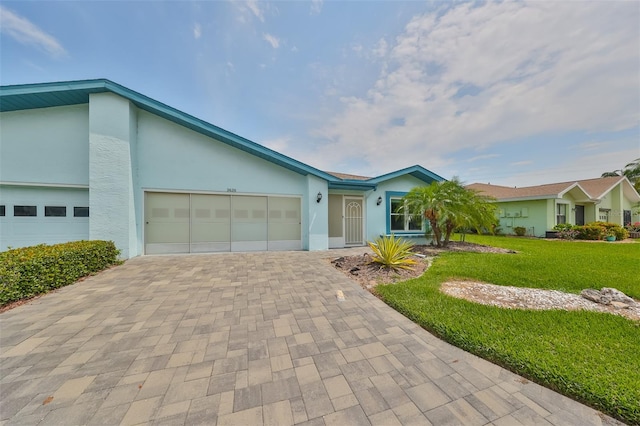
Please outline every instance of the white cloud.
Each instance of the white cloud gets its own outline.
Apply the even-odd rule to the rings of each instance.
[[[341,108],[316,135],[330,141],[316,156],[319,167],[327,167],[338,155],[369,164],[371,170],[386,171],[420,162],[430,168],[445,164],[452,153],[463,150],[473,151],[499,143],[547,133],[579,132],[613,132],[638,126],[640,114],[640,89],[638,80],[640,59],[640,10],[634,2],[503,2],[481,4],[459,4],[447,10],[414,17],[394,41],[385,46],[380,42],[375,51],[386,56],[378,79],[364,96],[343,96]]]
[[[615,152],[607,152],[595,154],[582,155],[578,152],[575,156],[568,157],[559,164],[547,168],[543,163],[540,163],[538,168],[534,171],[519,173],[513,175],[503,176],[498,175],[497,179],[490,181],[495,184],[502,185],[530,186],[543,184],[595,178],[600,177],[602,173],[619,169],[629,162],[628,158],[634,158],[633,156],[638,154],[638,149]]]
[[[495,158],[499,158],[501,156],[498,154],[487,154],[483,155],[480,155],[472,157],[466,160],[466,162],[470,162],[468,163],[475,162],[481,160],[483,160]]]
[[[247,0],[246,4],[248,8],[253,14],[256,17],[262,22],[264,22],[264,13],[261,8],[259,4],[258,0]]]
[[[202,34],[201,26],[199,23],[195,23],[193,29],[193,33],[195,40],[200,39],[200,38]]]
[[[387,41],[383,38],[381,38],[376,45],[372,50],[372,52],[375,57],[384,57],[387,55],[388,51],[388,45]]]
[[[21,43],[27,45],[32,45],[44,51],[54,57],[60,57],[66,55],[67,53],[63,46],[59,43],[57,39],[44,31],[27,19],[0,5],[0,32],[4,33]]]
[[[263,34],[263,39],[266,41],[275,49],[279,48],[280,44],[280,40],[276,37],[270,34],[266,33]]]
[[[508,165],[515,167],[527,165],[533,164],[533,161],[525,160],[522,161],[512,162]]]
[[[265,21],[263,6],[268,6],[268,3],[255,0],[240,1],[232,0],[232,2],[236,7],[240,13],[238,17],[237,16],[238,21],[244,24],[249,23],[254,17],[263,22]]]
[[[577,147],[578,149],[591,151],[595,150],[599,150],[605,148],[616,142],[608,141],[588,141],[590,142],[586,142],[578,144]],[[639,152],[640,155],[640,150]],[[639,148],[640,149],[640,145]]]
[[[321,12],[323,4],[323,0],[311,0],[311,14],[318,14]]]

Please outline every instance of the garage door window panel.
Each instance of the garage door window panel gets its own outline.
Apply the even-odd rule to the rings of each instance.
[[[301,212],[300,199],[291,197],[269,197],[269,241],[290,241],[301,240]]]
[[[267,197],[245,196],[239,196],[232,199],[233,216],[232,227],[232,242],[263,241],[267,242],[267,220],[266,216],[267,204]]]
[[[66,217],[66,207],[64,206],[45,206],[45,217]]]
[[[15,205],[14,208],[14,216],[17,217],[33,217],[37,216],[37,206],[36,206]]]
[[[205,252],[226,251],[230,251],[230,197],[222,195],[210,195],[192,194],[191,199],[191,252]]]
[[[74,217],[89,217],[89,207],[74,207]]]
[[[182,243],[189,243],[189,194],[159,194],[149,193],[147,199],[149,216],[147,222],[147,243],[167,243],[171,244]]]

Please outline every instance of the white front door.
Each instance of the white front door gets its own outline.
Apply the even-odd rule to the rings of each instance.
[[[363,198],[352,198],[344,196],[344,219],[345,241],[345,245],[364,245],[364,229]]]

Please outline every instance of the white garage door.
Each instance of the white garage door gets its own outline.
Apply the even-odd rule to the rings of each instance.
[[[145,194],[145,254],[188,253],[231,251],[298,250],[302,249],[301,232],[301,201],[299,197],[254,196],[236,195],[189,194],[150,192]]]
[[[65,188],[10,186],[0,185],[0,252],[10,247],[17,248],[45,243],[50,244],[89,239],[89,190],[85,188]]]

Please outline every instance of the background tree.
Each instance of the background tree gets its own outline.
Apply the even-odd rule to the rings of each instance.
[[[629,163],[622,169],[603,173],[600,177],[611,177],[624,176],[628,178],[638,192],[640,192],[640,158],[639,158]]]
[[[459,227],[475,228],[479,233],[484,229],[492,231],[495,220],[496,205],[492,202],[496,199],[482,195],[475,191],[465,188],[455,176],[451,181],[433,182],[432,185],[413,188],[404,198],[406,209],[410,214],[422,217],[429,221],[433,234],[435,243],[439,247],[446,247],[454,230]]]

